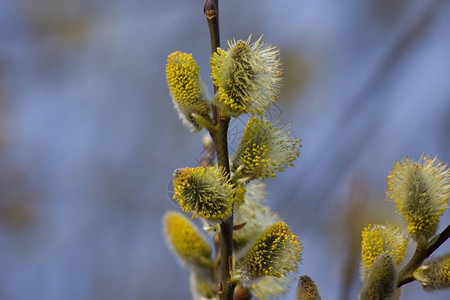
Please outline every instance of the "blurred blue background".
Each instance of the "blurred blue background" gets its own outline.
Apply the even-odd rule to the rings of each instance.
[[[203,11],[203,1],[103,0],[0,0],[0,299],[189,299],[188,272],[179,265],[166,246],[161,228],[161,218],[165,211],[179,209],[167,198],[174,168],[197,165],[202,152],[202,134],[193,134],[183,127],[172,106],[165,79],[166,55],[177,50],[193,53],[201,68],[201,74],[211,91],[209,34]],[[450,163],[450,2],[445,0],[350,0],[254,1],[231,0],[219,2],[222,46],[227,39],[264,36],[265,41],[279,47],[284,68],[284,88],[279,102],[271,111],[271,119],[292,124],[293,133],[303,140],[302,152],[294,167],[274,179],[267,180],[268,201],[299,236],[305,248],[299,274],[308,274],[318,283],[324,299],[355,299],[360,286],[358,275],[360,231],[369,222],[390,222],[404,226],[392,203],[385,201],[386,176],[395,161],[406,155],[416,158],[426,151]],[[402,299],[448,299],[448,293],[423,294],[418,283],[414,282],[404,287]],[[234,120],[230,128],[231,149],[236,145],[244,120]],[[450,213],[441,218],[441,228],[450,222]],[[437,253],[449,252],[448,242]],[[294,299],[292,292],[282,299]]]

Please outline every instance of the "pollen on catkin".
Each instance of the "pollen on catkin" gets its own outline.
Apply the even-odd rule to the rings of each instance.
[[[391,254],[385,252],[380,255],[373,263],[365,279],[360,292],[359,300],[391,300],[395,299],[397,286],[397,276],[396,263],[391,255]]]
[[[189,127],[191,131],[196,132],[203,128],[196,121],[192,114],[197,114],[204,117],[209,118],[209,105],[206,99],[204,86],[200,79],[199,68],[192,55],[178,51],[169,55],[168,58],[166,68],[166,75],[169,88],[175,106],[183,123]]]
[[[210,259],[212,253],[212,249],[211,247],[199,232],[194,224],[188,219],[181,214],[176,212],[169,212],[164,217],[164,229],[168,244],[180,261],[194,266],[200,263],[202,258]]]
[[[405,256],[407,242],[400,228],[387,224],[385,225],[369,225],[365,227],[362,233],[362,276],[365,277],[370,269],[374,261],[383,253],[391,254],[397,266],[401,264]]]
[[[264,204],[265,197],[264,186],[265,186],[263,182],[254,181],[247,184],[246,187],[245,200],[242,205],[235,207],[233,216],[235,225],[239,226],[240,225],[245,224],[241,229],[233,231],[233,249],[236,257],[241,257],[242,253],[248,245],[255,241],[266,228],[275,223],[280,221],[279,215],[271,211],[270,207]]]
[[[416,162],[405,156],[402,161],[396,162],[388,177],[388,183],[387,198],[396,202],[398,212],[404,217],[407,222],[409,235],[418,242],[422,238],[428,239],[434,235],[437,229],[440,217],[448,207],[448,199],[450,195],[450,172],[447,165],[440,161],[437,157],[431,158],[427,156],[423,156]]]
[[[427,261],[420,267],[414,271],[413,275],[415,279],[421,283],[423,290],[428,291],[446,289],[450,288],[450,254],[446,254],[446,255],[432,259]]]
[[[241,172],[243,176],[248,176],[251,180],[261,178],[263,179],[276,176],[276,172],[283,172],[287,166],[292,166],[294,161],[300,153],[300,140],[295,138],[288,129],[287,127],[276,128],[270,121],[256,118],[250,118],[246,126],[241,140],[234,157],[233,162],[233,171]]]
[[[317,286],[313,280],[308,276],[304,275],[305,276],[300,276],[298,283],[296,294],[297,294],[297,300],[320,300],[321,298]]]
[[[263,113],[269,106],[275,102],[280,90],[281,82],[281,73],[280,62],[278,57],[279,51],[278,49],[261,41],[261,37],[253,43],[250,42],[251,36],[245,41],[241,40],[236,41],[234,40],[228,41],[229,50],[224,50],[218,48],[211,58],[211,67],[214,84],[218,87],[219,101],[227,107],[232,112],[236,115],[249,112],[259,114]]]
[[[264,276],[269,276],[280,277],[297,270],[298,264],[301,260],[301,253],[302,247],[296,235],[292,233],[287,225],[283,222],[279,222],[272,225],[265,230],[255,242],[250,249],[236,264],[236,268],[242,272],[242,278],[244,285],[254,279]]]
[[[194,217],[199,217],[209,221],[219,221],[228,217],[231,212],[235,194],[232,184],[224,175],[220,168],[212,167],[207,167],[185,168],[176,172],[174,178],[174,198],[178,203],[183,211],[187,213],[192,213]]]

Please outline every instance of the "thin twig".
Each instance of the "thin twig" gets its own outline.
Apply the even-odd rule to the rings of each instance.
[[[220,273],[221,279],[218,285],[218,292],[221,300],[232,300],[235,286],[231,280],[232,262],[232,248],[233,226],[233,214],[228,219],[221,222],[219,238],[220,242]],[[216,151],[218,164],[221,169],[225,172],[226,177],[230,178],[230,173],[227,136],[229,123],[229,118],[224,117],[217,111],[217,107],[213,103],[212,107],[213,113],[213,120],[216,126],[209,132],[214,143]],[[219,18],[218,0],[206,0],[204,8],[204,12],[206,16],[210,33],[212,53],[216,52],[220,45]],[[217,87],[214,85],[214,92],[217,92]]]
[[[448,225],[441,233],[433,238],[425,249],[421,249],[418,245],[415,252],[413,256],[406,266],[399,272],[398,287],[399,287],[410,282],[414,281],[413,273],[423,262],[426,259],[450,237],[450,225]]]
[[[212,53],[216,52],[218,47],[220,47],[220,38],[219,21],[218,0],[206,0],[204,7],[204,13],[207,19],[209,30],[210,31],[211,49]],[[212,103],[213,121],[217,122],[218,118],[217,113],[217,107]],[[214,93],[216,93],[218,89],[214,84]]]

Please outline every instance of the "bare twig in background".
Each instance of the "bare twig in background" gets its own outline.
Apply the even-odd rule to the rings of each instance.
[[[357,273],[359,265],[361,248],[360,241],[361,231],[363,227],[363,222],[365,222],[364,211],[369,197],[366,183],[359,178],[355,178],[352,182],[349,189],[349,198],[346,211],[343,214],[343,224],[346,238],[345,261],[342,268],[340,280],[341,280],[339,300],[346,300],[351,299],[350,295],[352,284]]]
[[[440,0],[431,1],[416,17],[399,31],[398,36],[394,40],[367,80],[349,102],[349,109],[342,116],[334,127],[330,135],[324,138],[321,148],[322,152],[316,154],[319,159],[311,159],[317,163],[310,165],[310,169],[303,169],[302,174],[309,174],[308,178],[314,178],[317,170],[328,170],[327,180],[316,194],[308,196],[308,202],[302,203],[302,210],[317,211],[319,206],[328,199],[333,190],[343,179],[342,175],[350,168],[352,164],[367,145],[367,136],[373,136],[379,129],[379,123],[382,117],[381,110],[375,111],[366,122],[367,126],[362,127],[345,141],[341,142],[340,147],[335,145],[335,137],[340,136],[352,126],[353,122],[360,114],[365,109],[371,104],[368,97],[377,87],[408,50],[412,48],[430,25],[435,15],[446,1]],[[285,202],[280,205],[285,210],[291,210],[293,205],[298,199],[298,195],[305,195],[304,191],[311,183],[300,181],[295,189],[287,192],[283,198]],[[306,217],[301,219],[302,224],[298,224],[299,228],[308,228],[303,225],[311,221]],[[378,103],[379,108],[385,103]],[[352,149],[347,146],[353,144]],[[328,151],[331,147],[334,151]],[[317,166],[322,165],[327,167]]]

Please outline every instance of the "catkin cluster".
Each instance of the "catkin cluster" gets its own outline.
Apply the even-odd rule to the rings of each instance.
[[[228,49],[217,49],[210,60],[213,80],[218,89],[211,102],[207,97],[204,86],[199,75],[199,68],[191,54],[176,52],[169,55],[166,67],[167,81],[174,105],[182,121],[191,131],[198,132],[204,128],[213,136],[220,128],[216,117],[227,119],[250,113],[249,118],[241,140],[234,155],[230,159],[230,173],[214,164],[178,169],[173,173],[174,197],[182,211],[202,221],[213,241],[202,235],[196,225],[178,213],[168,213],[163,220],[167,242],[180,261],[191,270],[191,288],[194,299],[217,299],[218,295],[215,288],[220,260],[212,258],[212,242],[218,247],[220,224],[234,214],[233,247],[233,282],[237,287],[236,291],[247,293],[262,300],[286,293],[293,282],[301,257],[302,245],[286,223],[265,204],[264,179],[275,176],[293,164],[300,153],[300,140],[294,137],[287,126],[274,125],[265,115],[268,109],[277,99],[281,84],[281,70],[278,56],[279,52],[276,48],[259,40],[252,42],[248,40],[228,41]]]
[[[401,161],[395,163],[388,177],[388,187],[386,194],[388,199],[394,201],[397,207],[397,211],[405,220],[407,228],[405,234],[400,228],[389,224],[383,225],[369,225],[362,231],[362,259],[361,276],[364,282],[360,295],[360,299],[395,299],[396,295],[398,268],[404,259],[407,243],[405,236],[408,236],[418,244],[418,248],[423,251],[430,246],[439,224],[440,217],[448,207],[448,199],[450,195],[450,172],[447,165],[441,162],[437,157],[432,158],[424,155],[415,161],[408,157],[404,157]],[[414,278],[421,283],[425,291],[450,288],[450,260],[448,254],[439,258],[429,260],[413,272]]]

